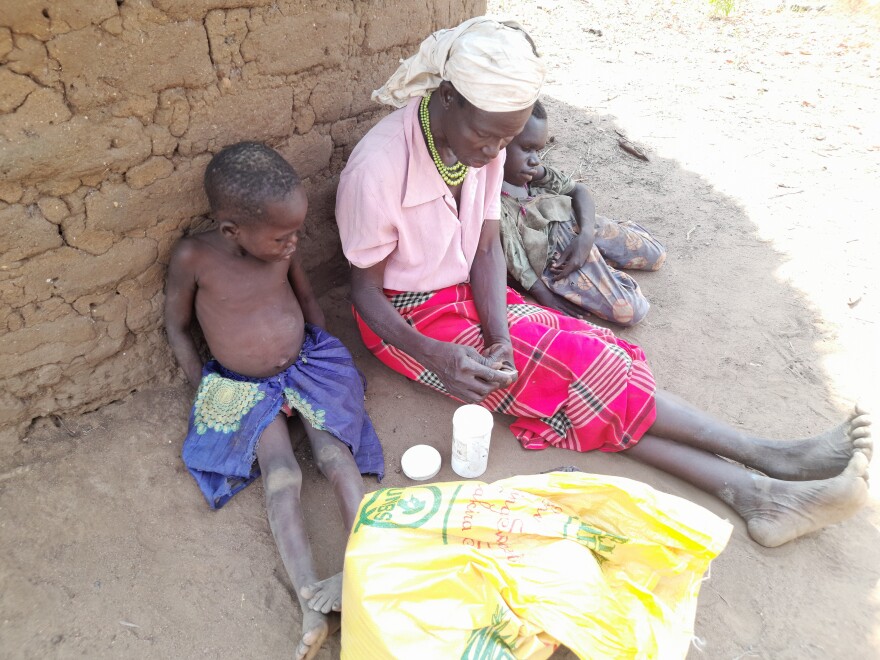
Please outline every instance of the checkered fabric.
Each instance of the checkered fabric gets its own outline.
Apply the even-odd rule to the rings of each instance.
[[[419,306],[428,300],[433,296],[434,292],[402,292],[389,296],[389,300],[394,307],[399,310],[403,310]]]
[[[551,445],[581,451],[593,450],[618,451],[631,446],[647,431],[655,419],[654,380],[641,349],[615,336],[610,330],[528,303],[515,291],[507,289],[508,320],[519,379],[509,388],[493,392],[480,404],[492,411],[517,416],[510,428],[526,449],[541,449]],[[404,319],[420,332],[437,340],[468,345],[480,351],[484,348],[479,319],[469,285],[463,284],[429,293],[385,292]],[[411,379],[447,393],[440,379],[410,356],[381,340],[355,312],[362,337],[368,349],[389,367]]]

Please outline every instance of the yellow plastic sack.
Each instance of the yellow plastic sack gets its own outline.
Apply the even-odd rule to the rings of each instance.
[[[379,659],[548,658],[561,643],[582,658],[684,658],[692,636],[697,597],[703,573],[727,543],[732,526],[700,506],[629,479],[574,473],[556,473],[515,477],[489,484],[467,481],[378,490],[365,496],[347,546],[344,572],[341,658],[349,660]]]

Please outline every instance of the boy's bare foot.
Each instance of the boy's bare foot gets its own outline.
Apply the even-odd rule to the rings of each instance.
[[[843,473],[831,479],[801,482],[782,481],[754,475],[755,491],[747,495],[735,494],[730,503],[747,522],[749,534],[758,543],[767,547],[777,547],[800,536],[846,519],[855,513],[866,502],[868,491],[866,472],[869,462],[866,455],[857,450],[850,460]]]
[[[807,480],[826,479],[840,474],[850,462],[855,452],[861,452],[869,461],[872,455],[873,441],[870,433],[871,417],[857,405],[846,421],[837,427],[817,436],[801,440],[773,442],[749,465],[774,478],[786,480]]]
[[[317,612],[325,613],[334,612],[339,612],[341,609],[342,587],[342,571],[328,578],[304,587],[300,591],[301,598],[306,601],[309,608]]]
[[[329,635],[339,629],[340,621],[338,615],[327,615],[305,607],[301,609],[303,618],[301,639],[296,649],[295,660],[308,660],[314,658]]]

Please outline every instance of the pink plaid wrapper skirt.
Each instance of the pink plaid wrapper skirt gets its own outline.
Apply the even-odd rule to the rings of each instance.
[[[642,349],[617,337],[609,330],[525,301],[517,292],[507,288],[507,314],[518,377],[512,386],[492,393],[480,404],[491,411],[516,416],[511,430],[526,449],[541,449],[552,446],[580,451],[621,451],[635,444],[655,420],[655,382]],[[462,284],[432,292],[401,292],[386,290],[385,294],[404,319],[419,332],[436,340],[467,345],[481,352],[484,347],[480,323],[469,284]],[[410,356],[384,341],[370,329],[361,317],[354,312],[365,345],[381,361],[396,372],[448,395],[441,379]]]

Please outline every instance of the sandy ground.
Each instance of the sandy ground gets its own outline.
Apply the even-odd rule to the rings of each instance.
[[[552,66],[545,97],[555,141],[546,159],[588,183],[601,214],[640,221],[666,241],[670,257],[663,271],[637,277],[654,305],[645,323],[621,334],[646,348],[659,384],[743,428],[782,438],[815,433],[839,420],[856,399],[877,408],[878,275],[877,200],[880,147],[877,23],[865,12],[850,13],[829,2],[824,11],[794,11],[778,3],[746,3],[727,20],[712,19],[707,2],[623,1],[495,2],[490,7],[527,25]],[[36,425],[0,474],[0,657],[177,658],[207,656],[289,657],[299,616],[264,517],[262,485],[251,486],[220,512],[209,512],[178,458],[191,395],[183,386],[146,391],[82,417]],[[752,544],[740,523],[702,590],[690,658],[864,658],[880,656],[880,507],[874,494],[869,506],[848,522],[771,551]],[[367,405],[387,451],[388,485],[406,484],[398,459],[412,443],[432,443],[445,458],[438,480],[455,479],[448,464],[453,401],[408,383],[366,354],[353,328],[342,280],[322,298],[330,328],[349,345],[370,382]],[[525,453],[507,430],[508,419],[497,416],[487,480],[574,463],[587,471],[638,478],[664,491],[696,500],[723,517],[736,518],[726,506],[675,479],[615,455],[577,455],[559,450]],[[298,451],[307,472],[305,499],[321,575],[338,570],[342,563],[341,522],[329,489],[303,446]],[[650,162],[635,159],[617,146],[621,133],[648,152]],[[338,657],[338,634],[318,657]]]

